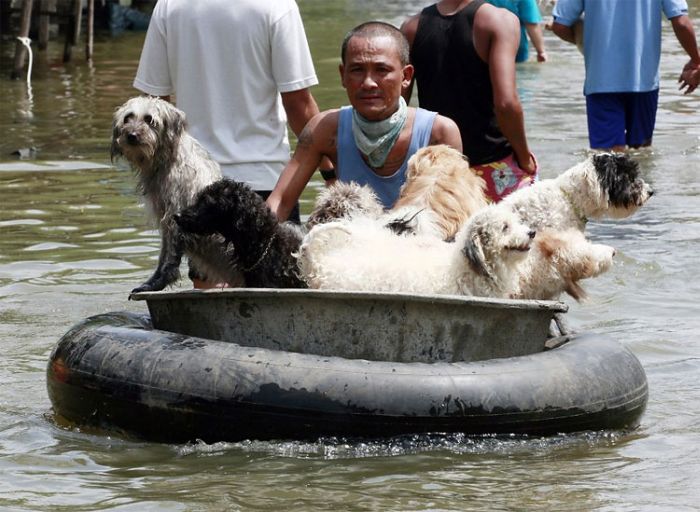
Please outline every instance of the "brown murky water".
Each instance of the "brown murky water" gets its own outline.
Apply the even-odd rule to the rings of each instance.
[[[111,114],[116,106],[135,93],[131,85],[144,34],[132,33],[116,38],[98,37],[92,67],[79,58],[64,67],[59,44],[52,45],[46,55],[35,54],[31,96],[23,81],[8,81],[12,43],[2,40],[0,143],[0,495],[1,510],[457,510],[697,510],[700,463],[700,311],[697,300],[700,290],[695,270],[700,237],[700,93],[684,97],[676,91],[676,75],[686,60],[668,25],[664,30],[661,96],[653,150],[638,154],[646,178],[658,191],[648,206],[628,221],[592,223],[590,237],[615,246],[619,251],[614,269],[589,284],[589,302],[569,305],[572,326],[609,334],[631,349],[647,368],[651,399],[641,427],[633,433],[599,432],[549,438],[475,438],[429,436],[358,443],[332,439],[312,443],[268,442],[174,445],[139,443],[54,425],[45,388],[45,364],[54,342],[74,323],[86,316],[113,310],[140,310],[144,305],[125,300],[130,289],[149,275],[158,252],[158,240],[137,205],[132,174],[123,164],[111,165],[108,153]],[[519,66],[518,77],[532,147],[540,159],[544,177],[552,177],[585,157],[587,144],[580,54],[546,33],[551,62]],[[300,0],[300,4],[321,83],[314,91],[322,109],[346,102],[337,76],[338,50],[343,33],[360,21],[377,18],[396,23],[427,3],[397,0],[392,2]],[[19,159],[12,150],[36,147],[36,158]],[[691,0],[691,13],[699,26],[700,0]],[[306,211],[319,184],[314,184],[303,198]]]

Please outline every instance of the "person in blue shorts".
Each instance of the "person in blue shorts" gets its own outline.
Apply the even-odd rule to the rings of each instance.
[[[655,123],[659,91],[659,68],[661,49],[662,14],[670,20],[676,37],[690,59],[684,70],[700,69],[700,56],[686,0],[607,0],[603,1],[571,0],[558,0],[553,11],[552,31],[563,40],[575,43],[574,24],[585,14],[583,39],[585,70],[584,94],[586,98],[589,140],[591,149],[622,151],[627,147],[636,148],[651,145]]]

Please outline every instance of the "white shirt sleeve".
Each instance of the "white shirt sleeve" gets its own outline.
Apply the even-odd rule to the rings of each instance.
[[[318,83],[302,20],[298,8],[294,2],[292,8],[274,22],[271,31],[272,72],[278,89],[281,93],[294,91],[306,88]]]
[[[158,2],[154,9],[149,25],[133,86],[145,93],[156,96],[165,96],[175,93],[172,78],[170,73],[167,48],[167,37],[164,19],[164,14],[159,7],[166,2]]]

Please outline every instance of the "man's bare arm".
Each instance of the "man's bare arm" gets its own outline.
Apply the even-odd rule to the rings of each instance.
[[[523,170],[535,172],[536,163],[530,152],[526,136],[523,110],[517,93],[515,59],[520,38],[519,19],[507,10],[484,6],[476,12],[474,33],[476,50],[482,58],[486,57],[493,89],[494,108],[497,121],[501,131],[511,144],[518,164]]]
[[[412,47],[417,30],[420,15],[418,14],[409,18],[402,24],[400,29],[401,31],[409,42],[409,47]],[[402,91],[402,95],[408,104],[410,101],[415,81],[415,74],[414,77],[411,81],[409,86]]]
[[[463,150],[461,137],[459,129],[456,123],[452,120],[444,116],[437,115],[433,124],[430,142],[431,145],[438,144],[446,144],[460,152]]]
[[[537,62],[546,62],[547,58],[544,41],[543,33],[541,24],[537,23],[526,23],[525,27],[527,34],[531,40],[536,51],[537,57]]]
[[[681,15],[670,20],[677,39],[688,55],[690,59],[684,66],[678,80],[680,84],[680,90],[684,90],[684,95],[692,92],[697,88],[700,81],[700,59],[695,33],[692,22],[687,15]]]
[[[676,37],[683,48],[690,58],[690,63],[696,67],[700,67],[700,55],[698,49],[693,23],[687,15],[682,15],[673,18],[670,20]]]
[[[574,30],[573,26],[566,26],[556,22],[553,22],[551,26],[551,31],[561,39],[572,44],[576,44],[576,39]]]
[[[268,205],[281,221],[286,220],[322,159],[327,156],[333,162],[336,154],[331,146],[337,131],[337,111],[329,111],[318,114],[311,119],[300,133],[295,152],[282,173],[275,187],[267,200]]]
[[[294,133],[299,136],[305,126],[312,117],[319,113],[318,105],[309,90],[307,88],[294,91],[281,93],[283,106],[287,115],[289,125]]]

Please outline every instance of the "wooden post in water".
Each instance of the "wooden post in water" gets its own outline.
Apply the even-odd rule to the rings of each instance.
[[[48,45],[49,35],[50,15],[56,15],[57,9],[56,0],[41,0],[39,10],[39,22],[38,45],[39,50],[46,50]]]
[[[72,48],[78,43],[80,32],[82,8],[82,4],[81,0],[73,0],[73,11],[70,15],[66,31],[66,39],[64,49],[63,62],[70,62],[72,55]]]
[[[33,0],[23,0],[19,37],[28,37],[30,28]],[[15,56],[13,69],[11,75],[11,79],[18,79],[24,66],[27,51],[24,45],[20,41],[16,41],[16,47]]]
[[[91,62],[92,59],[93,50],[94,30],[94,0],[88,0],[87,5],[87,30],[86,53],[86,59]]]

